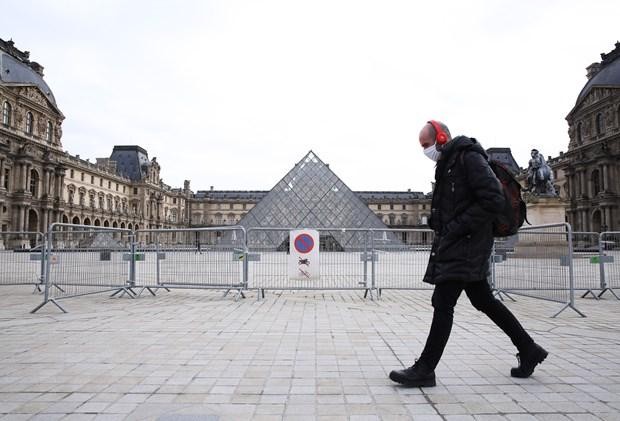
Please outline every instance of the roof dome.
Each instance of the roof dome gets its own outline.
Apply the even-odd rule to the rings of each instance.
[[[43,79],[43,66],[29,60],[29,53],[21,51],[14,47],[13,41],[4,41],[0,39],[0,83],[10,85],[10,84],[19,85],[33,85],[37,86],[50,102],[55,106],[57,106],[53,93],[47,84]]]
[[[577,99],[577,102],[581,101],[589,93],[593,87],[620,87],[620,42],[616,42],[614,50],[607,54],[601,53],[602,62],[598,63],[594,63],[588,67],[588,74],[589,80],[581,91]]]

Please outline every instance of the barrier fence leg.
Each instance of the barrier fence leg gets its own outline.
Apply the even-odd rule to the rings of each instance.
[[[56,307],[60,309],[64,314],[68,312],[54,299],[49,298],[49,290],[51,286],[58,288],[62,293],[64,290],[55,284],[50,285],[50,270],[51,258],[50,260],[51,252],[51,228],[46,237],[44,237],[44,243],[42,260],[44,260],[45,266],[44,264],[45,269],[42,275],[44,279],[44,297],[43,302],[33,309],[30,313],[33,314],[43,307],[49,302],[53,303]]]
[[[552,316],[552,319],[556,317],[566,309],[571,308],[582,317],[586,317],[586,315],[580,311],[575,307],[574,292],[575,292],[574,283],[573,251],[572,232],[570,226],[568,226],[568,237],[569,271],[569,299],[567,303],[557,313]]]

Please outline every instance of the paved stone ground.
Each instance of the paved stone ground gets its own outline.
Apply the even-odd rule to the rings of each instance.
[[[620,302],[609,295],[603,300],[579,299],[577,305],[588,317],[583,319],[569,309],[555,319],[549,318],[561,305],[525,298],[506,303],[536,339],[551,352],[549,357],[528,380],[509,377],[510,367],[516,364],[515,351],[507,337],[462,297],[456,311],[455,326],[444,357],[437,370],[438,384],[435,388],[405,388],[394,385],[387,377],[390,370],[411,364],[423,345],[431,319],[430,291],[386,291],[380,301],[365,301],[360,292],[268,292],[265,299],[257,302],[255,292],[237,302],[214,291],[171,291],[134,300],[95,295],[61,301],[70,313],[63,314],[50,304],[34,315],[28,314],[42,299],[27,287],[0,287],[0,420],[159,420],[163,421],[268,420],[562,420],[620,420]]]

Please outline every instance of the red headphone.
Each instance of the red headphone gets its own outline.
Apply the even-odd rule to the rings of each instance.
[[[435,130],[436,133],[435,138],[436,143],[440,145],[443,145],[448,142],[449,137],[446,132],[444,132],[440,125],[437,121],[433,120],[431,120],[427,122],[432,125]]]

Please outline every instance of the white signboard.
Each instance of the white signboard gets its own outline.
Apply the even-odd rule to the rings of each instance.
[[[294,280],[319,280],[320,276],[319,253],[319,232],[315,230],[305,229],[300,230],[295,230],[290,232],[290,249],[288,269],[289,279]]]

